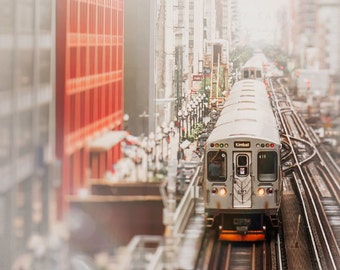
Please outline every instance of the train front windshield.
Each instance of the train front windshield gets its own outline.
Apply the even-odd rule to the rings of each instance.
[[[249,78],[250,76],[249,77],[249,72],[250,71],[246,70],[244,72],[244,78]]]
[[[259,181],[275,181],[277,178],[277,153],[273,151],[263,151],[258,153],[258,177]]]
[[[207,157],[207,166],[208,170],[207,172],[209,181],[219,182],[223,182],[226,180],[227,176],[227,156],[225,152],[220,150],[221,151],[212,151],[208,152]]]

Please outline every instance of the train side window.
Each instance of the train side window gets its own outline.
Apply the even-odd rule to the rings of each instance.
[[[261,78],[262,76],[261,71],[259,70],[257,71],[256,72],[256,78]]]
[[[261,181],[275,181],[277,178],[277,153],[273,151],[262,151],[258,153],[258,169],[257,167],[258,173],[258,180]]]
[[[207,153],[207,166],[208,170],[207,172],[208,180],[211,181],[223,182],[226,181],[227,177],[227,156],[225,152],[223,151],[211,151]]]

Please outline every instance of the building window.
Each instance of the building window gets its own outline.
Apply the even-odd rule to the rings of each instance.
[[[39,55],[40,59],[39,66],[39,73],[40,79],[39,77],[40,84],[49,84],[50,82],[50,63],[51,59],[50,50],[48,49],[44,50],[41,50]]]
[[[18,65],[19,67],[19,83],[21,88],[23,88],[34,85],[33,84],[33,50],[24,50],[20,52],[20,60]]]
[[[22,112],[21,112],[18,119],[19,123],[18,129],[16,133],[16,144],[18,148],[19,154],[19,155],[23,155],[31,151],[33,147],[33,140],[32,142],[33,134],[33,125],[32,112],[30,111],[24,111]]]
[[[12,84],[13,60],[13,53],[11,49],[7,49],[9,50],[1,50],[0,57],[0,62],[2,66],[7,68],[2,68],[0,74],[0,80],[1,82],[0,87],[0,91],[7,91],[12,89]]]
[[[3,117],[1,118],[0,119],[0,132],[1,136],[0,145],[0,165],[3,164],[7,163],[10,159],[10,155],[11,135],[11,119],[7,117]]]
[[[34,6],[33,0],[26,0],[24,1],[18,1],[18,9],[19,31],[22,33],[33,33],[34,27]]]
[[[1,3],[0,13],[1,23],[0,25],[1,33],[12,33],[14,29],[14,18],[13,13],[14,15],[14,10],[13,6],[14,2],[13,0],[2,0]]]
[[[39,140],[40,144],[47,144],[48,142],[49,121],[49,105],[47,104],[45,105],[40,107],[39,110]]]
[[[42,184],[41,180],[37,179],[32,182],[32,203],[31,201],[32,207],[32,222],[36,225],[38,225],[42,223],[43,212],[41,211],[43,210],[42,197],[43,192],[44,192],[42,188]]]
[[[39,1],[40,3],[40,15],[39,13],[40,19],[39,17],[40,30],[44,32],[51,32],[51,17],[52,19],[51,12],[51,1]]]

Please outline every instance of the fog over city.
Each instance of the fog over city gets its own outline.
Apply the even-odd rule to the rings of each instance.
[[[340,178],[340,0],[43,0],[1,0],[0,18],[0,262],[0,270],[22,270],[203,269],[224,269],[253,264],[267,270],[280,265],[284,269],[335,269],[340,263]]]
[[[264,41],[270,44],[275,44],[277,36],[281,34],[281,30],[278,21],[277,16],[281,13],[288,13],[288,0],[281,0],[277,1],[265,0],[256,1],[248,0],[242,0],[238,1],[237,0],[240,13],[240,33],[243,40],[248,40],[253,42]]]

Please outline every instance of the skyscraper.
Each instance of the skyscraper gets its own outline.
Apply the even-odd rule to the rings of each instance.
[[[58,214],[60,218],[67,208],[66,196],[70,194],[77,194],[78,190],[86,186],[89,178],[102,178],[107,171],[113,171],[112,165],[121,157],[120,142],[124,137],[123,128],[123,21],[124,0],[91,1],[75,0],[59,0],[55,3],[57,8],[56,15],[56,48],[57,52],[56,69],[56,154],[61,166],[61,182],[58,192]]]
[[[0,30],[0,60],[1,64],[0,73],[0,172],[1,176],[0,183],[0,269],[10,269],[15,258],[23,252],[27,246],[27,242],[32,234],[43,234],[47,232],[49,225],[49,207],[51,184],[50,170],[54,152],[54,84],[54,71],[53,19],[53,0],[37,1],[30,0],[22,1],[2,0],[0,14],[1,19]]]

